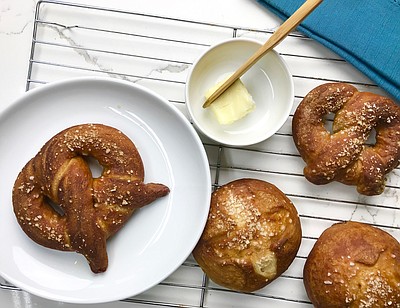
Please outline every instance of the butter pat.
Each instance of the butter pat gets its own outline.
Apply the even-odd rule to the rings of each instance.
[[[233,84],[212,103],[209,108],[213,111],[218,121],[222,125],[226,125],[231,124],[240,119],[244,117],[249,113],[254,110],[255,104],[250,94],[240,79],[239,79]],[[205,94],[206,98],[210,97],[218,88],[224,81],[218,83],[214,86],[208,90],[207,90]]]

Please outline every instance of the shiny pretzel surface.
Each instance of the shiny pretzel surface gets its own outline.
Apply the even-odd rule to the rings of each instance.
[[[292,124],[293,136],[296,147],[307,165],[304,169],[304,175],[311,182],[315,184],[324,184],[334,181],[356,186],[359,193],[366,195],[374,195],[381,194],[385,187],[385,176],[399,165],[400,153],[400,107],[387,97],[367,92],[359,92],[354,86],[344,83],[328,83],[317,87],[307,94],[296,110]],[[332,133],[325,127],[325,119],[330,113],[334,114]],[[368,144],[368,138],[375,130],[375,142]]]
[[[144,167],[140,155],[133,142],[119,130],[105,125],[97,124],[82,124],[65,129],[49,140],[41,149],[38,154],[27,163],[16,179],[13,191],[13,201],[14,211],[18,222],[26,234],[37,243],[49,248],[65,251],[75,251],[85,256],[89,263],[91,270],[95,273],[103,272],[107,269],[108,263],[106,240],[120,229],[137,209],[169,193],[169,188],[162,184],[144,183]],[[100,177],[93,178],[87,159],[89,156],[95,158],[103,169]]]

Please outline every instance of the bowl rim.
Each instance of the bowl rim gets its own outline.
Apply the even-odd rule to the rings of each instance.
[[[203,52],[200,55],[193,63],[187,75],[185,86],[185,105],[190,117],[191,121],[200,132],[209,138],[221,144],[232,146],[247,146],[256,144],[265,141],[276,133],[284,124],[287,120],[293,107],[294,101],[294,83],[293,76],[289,68],[287,63],[279,53],[274,48],[270,52],[274,53],[279,60],[288,78],[288,87],[290,102],[287,102],[284,114],[285,115],[276,125],[277,129],[272,131],[268,134],[266,134],[257,139],[249,141],[242,140],[241,142],[236,142],[208,134],[203,128],[203,125],[199,123],[194,114],[192,106],[189,100],[189,92],[191,84],[191,80],[194,71],[199,63],[212,51],[224,45],[236,42],[254,43],[261,47],[264,43],[261,41],[253,38],[241,37],[235,37],[233,38],[225,39],[216,43],[217,44],[212,45]]]

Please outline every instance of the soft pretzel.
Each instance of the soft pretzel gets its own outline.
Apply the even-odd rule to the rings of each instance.
[[[294,115],[292,124],[294,142],[302,157],[307,165],[304,169],[304,175],[311,182],[315,184],[325,184],[332,181],[337,181],[350,185],[356,185],[359,193],[366,195],[376,195],[383,192],[385,185],[385,175],[398,166],[400,157],[400,107],[388,98],[368,92],[360,92],[351,85],[343,83],[328,83],[317,87],[307,94],[298,107]],[[325,116],[330,113],[336,114],[333,121],[332,133],[325,128]],[[373,129],[376,133],[376,143],[368,146],[366,142]]]
[[[304,285],[307,293],[314,307],[348,307],[352,308],[361,307],[400,307],[400,244],[395,238],[385,231],[364,223],[350,221],[335,224],[324,231],[313,247],[306,261],[304,268]]]
[[[26,234],[37,243],[49,248],[65,251],[75,251],[85,256],[94,273],[104,272],[108,265],[106,246],[106,240],[123,226],[135,210],[169,193],[169,188],[162,184],[144,183],[144,167],[139,153],[130,139],[117,129],[99,124],[84,124],[65,129],[53,137],[42,147],[39,153],[26,164],[16,179],[13,190],[13,201],[14,211],[18,222]],[[103,169],[100,178],[93,178],[84,156],[90,156],[98,160]]]
[[[255,179],[238,179],[222,186],[212,193],[210,211],[205,229],[193,252],[193,256],[206,274],[217,284],[238,291],[251,292],[263,288],[281,275],[292,263],[300,246],[302,234],[300,221],[296,208],[283,192],[271,183]]]

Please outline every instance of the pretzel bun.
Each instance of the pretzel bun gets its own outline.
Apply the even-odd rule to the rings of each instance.
[[[349,185],[355,185],[360,194],[369,195],[377,195],[383,192],[385,185],[385,176],[399,165],[400,155],[400,107],[387,97],[367,92],[359,92],[354,86],[344,83],[327,83],[317,87],[307,94],[296,110],[293,119],[292,126],[294,142],[300,154],[306,163],[304,174],[307,180],[318,185],[336,181]],[[332,133],[324,127],[325,117],[330,113],[335,114],[332,127]],[[367,145],[368,137],[374,129],[376,133],[375,144]]]
[[[75,251],[85,256],[94,273],[104,272],[108,265],[106,246],[106,240],[120,229],[137,209],[169,193],[169,188],[162,184],[144,183],[144,168],[140,155],[132,141],[120,131],[114,128],[99,124],[84,124],[65,129],[49,140],[41,149],[37,155],[28,162],[19,174],[14,185],[12,198],[14,213],[19,224],[25,233],[35,242],[46,247],[63,251]],[[100,178],[93,178],[85,156],[95,157],[103,168]]]
[[[360,222],[347,222],[336,224],[325,230],[315,244],[308,257],[304,269],[304,283],[308,296],[315,307],[400,307],[400,244],[396,239],[381,229]]]
[[[271,184],[260,180],[252,179],[240,179],[222,186],[212,194],[210,211],[204,232],[193,252],[193,256],[206,274],[216,283],[229,289],[246,292],[252,292],[265,286],[282,274],[293,261],[299,248],[302,234],[300,222],[297,211],[292,203],[278,188]]]

